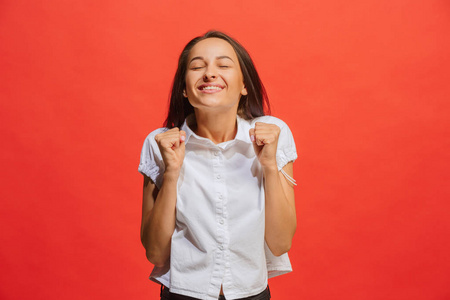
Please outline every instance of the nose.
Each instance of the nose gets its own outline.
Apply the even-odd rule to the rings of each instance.
[[[212,70],[211,69],[207,69],[203,77],[203,80],[206,81],[212,80],[216,78],[217,77],[216,73]]]

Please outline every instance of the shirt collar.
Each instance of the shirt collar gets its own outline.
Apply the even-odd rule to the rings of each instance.
[[[247,143],[252,143],[250,139],[249,133],[249,129],[251,128],[250,122],[242,118],[237,115],[237,132],[235,138],[232,140],[220,144],[228,143],[235,140],[240,141]],[[192,131],[190,127],[195,123],[195,114],[190,114],[185,120],[182,126],[181,125],[181,130],[186,131],[186,138],[185,143],[187,144],[191,139],[196,140],[201,143],[201,142],[206,140],[212,143],[210,140],[199,136]]]

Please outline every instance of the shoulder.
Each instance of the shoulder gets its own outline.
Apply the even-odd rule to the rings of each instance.
[[[170,130],[168,128],[164,127],[162,127],[154,130],[147,135],[144,141],[142,151],[144,153],[150,153],[151,156],[155,156],[159,157],[160,155],[160,151],[157,143],[155,139],[155,136],[168,130]]]
[[[297,155],[296,147],[293,135],[290,129],[286,123],[282,120],[276,117],[272,116],[263,116],[251,120],[253,126],[257,122],[262,122],[277,125],[280,129],[280,134],[278,139],[277,152],[277,161],[278,169],[281,170],[287,163],[296,161]]]
[[[140,161],[138,169],[140,173],[147,176],[160,188],[162,183],[162,174],[164,169],[164,165],[162,157],[158,146],[155,140],[155,136],[160,133],[164,132],[168,130],[168,128],[158,128],[147,135],[143,144],[140,157]]]
[[[152,160],[156,160],[161,156],[160,153],[159,148],[156,141],[155,140],[155,136],[168,130],[168,128],[162,127],[164,128],[159,128],[149,133],[145,139],[143,145],[141,155],[141,161],[143,157],[144,158],[148,157],[152,159]]]

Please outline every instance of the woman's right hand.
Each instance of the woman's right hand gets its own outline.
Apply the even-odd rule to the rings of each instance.
[[[185,143],[186,133],[178,128],[176,127],[162,133],[156,135],[155,139],[162,155],[163,160],[165,164],[165,174],[172,173],[178,175],[182,165],[184,159],[185,153]]]

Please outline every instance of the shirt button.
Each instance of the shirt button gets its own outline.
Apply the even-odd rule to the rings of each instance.
[[[219,249],[222,250],[224,249],[223,245],[219,245]]]
[[[218,179],[222,178],[221,177],[221,175],[219,174],[215,177]]]
[[[214,152],[215,157],[216,156],[219,156],[220,152],[218,151]]]
[[[224,220],[222,219],[220,219],[219,222],[220,224],[224,224]]]
[[[223,199],[223,195],[221,194],[219,194],[218,198],[221,199]]]

